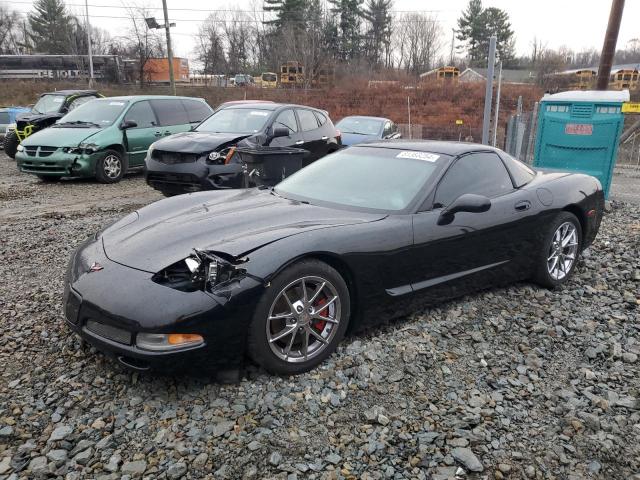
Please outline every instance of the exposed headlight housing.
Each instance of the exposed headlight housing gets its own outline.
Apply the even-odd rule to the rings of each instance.
[[[8,132],[16,130],[17,126],[17,124],[15,123],[10,123],[12,124],[8,124],[6,128],[6,132],[8,133]]]
[[[98,151],[99,147],[95,144],[89,143],[81,143],[76,147],[63,147],[62,151],[65,153],[68,153],[80,155],[85,154],[90,155]]]
[[[197,334],[176,333],[172,334],[138,333],[136,337],[136,346],[139,348],[152,351],[168,351],[197,346],[202,345],[204,342],[203,336]]]
[[[236,146],[224,148],[218,151],[213,151],[207,155],[207,163],[223,164],[227,164],[230,160],[236,151]]]
[[[20,143],[17,147],[17,151],[20,152],[24,151],[24,148]]]
[[[238,267],[238,264],[246,263],[246,259],[240,260],[237,264],[206,251],[194,249],[194,254],[170,266],[155,274],[151,279],[157,283],[162,284],[178,290],[188,292],[199,291],[213,291],[220,286],[224,285],[237,278],[246,274],[246,270]]]

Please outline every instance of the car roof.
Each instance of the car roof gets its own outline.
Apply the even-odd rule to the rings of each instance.
[[[351,116],[343,117],[340,121],[344,120],[348,118],[364,119],[371,120],[388,121],[392,121],[389,119],[384,117],[370,116],[356,115]]]
[[[288,107],[296,107],[310,109],[319,111],[324,112],[321,108],[314,107],[303,105],[283,103],[265,102],[248,102],[246,103],[231,105],[228,107],[238,108],[242,108],[251,109],[251,108],[267,110],[277,110],[281,108]]]
[[[131,95],[127,96],[121,96],[105,97],[101,100],[117,100],[124,101],[137,100],[172,99],[188,99],[192,100],[205,101],[201,98],[195,97],[180,96],[162,95]]]
[[[370,142],[363,144],[355,145],[351,148],[369,147],[416,151],[436,153],[455,156],[474,151],[487,151],[500,152],[496,148],[485,145],[473,143],[450,141],[418,140],[396,139],[398,140],[389,140]]]
[[[61,90],[50,92],[46,92],[41,95],[62,95],[66,96],[73,95],[88,95],[97,94],[99,93],[95,90],[76,90],[71,89],[67,90]]]

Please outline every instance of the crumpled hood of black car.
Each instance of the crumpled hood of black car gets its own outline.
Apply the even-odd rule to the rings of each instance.
[[[110,260],[138,269],[154,273],[190,255],[195,248],[226,253],[236,257],[283,238],[315,229],[374,221],[384,218],[385,214],[357,212],[320,207],[288,200],[273,194],[268,190],[249,189],[245,190],[210,191],[178,196],[159,201],[125,217],[102,232],[102,239],[106,255]]]
[[[189,132],[182,132],[159,140],[154,143],[154,149],[163,151],[187,153],[202,153],[214,151],[223,144],[234,143],[242,139],[246,138],[251,135],[241,135],[225,133]]]

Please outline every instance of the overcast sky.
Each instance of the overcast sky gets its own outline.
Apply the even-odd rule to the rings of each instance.
[[[537,36],[548,43],[548,47],[553,48],[565,45],[575,50],[590,48],[601,49],[611,4],[611,0],[485,0],[483,5],[501,8],[509,13],[515,34],[518,54],[528,54],[532,37]],[[167,0],[170,18],[178,25],[172,29],[175,55],[191,57],[193,49],[193,35],[197,30],[199,22],[209,14],[206,10],[238,8],[250,9],[252,5],[262,6],[261,0]],[[447,40],[446,52],[450,48],[451,30],[456,24],[456,20],[469,0],[394,0],[394,11],[429,11],[441,21]],[[103,18],[124,16],[123,2],[130,3],[135,0],[89,0],[92,24],[108,30],[112,36],[123,35],[127,20],[120,18]],[[618,48],[624,47],[628,40],[640,37],[640,0],[627,0],[618,41]],[[30,10],[31,0],[20,0],[9,2],[1,0],[2,4],[24,11]],[[160,21],[162,17],[161,0],[137,0],[140,3],[158,8],[154,12]],[[65,0],[75,14],[84,13],[83,0]]]

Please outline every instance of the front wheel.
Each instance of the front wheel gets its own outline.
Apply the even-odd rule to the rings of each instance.
[[[580,223],[575,215],[569,212],[561,212],[550,225],[544,237],[542,247],[537,262],[537,269],[533,279],[539,284],[549,288],[554,288],[563,284],[567,281],[575,269],[582,245],[582,232]]]
[[[20,141],[15,131],[11,131],[6,133],[3,144],[3,147],[6,155],[7,155],[14,160],[16,155],[18,144],[19,146]]]
[[[305,260],[291,266],[276,277],[258,303],[249,331],[248,350],[253,360],[272,373],[287,375],[298,374],[311,370],[324,361],[336,348],[347,328],[350,315],[350,294],[344,279],[334,268],[318,260]]]
[[[114,150],[108,150],[104,152],[104,156],[97,162],[96,169],[96,177],[100,183],[117,183],[122,179],[125,169],[125,165],[121,154]]]

